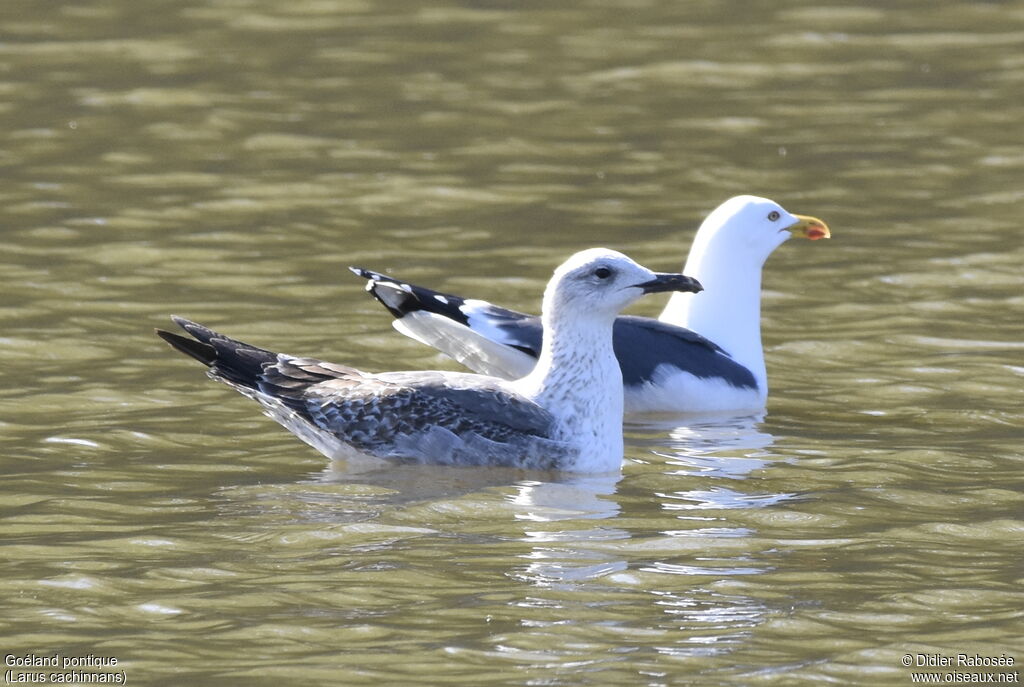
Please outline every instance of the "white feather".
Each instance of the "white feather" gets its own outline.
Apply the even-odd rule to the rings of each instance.
[[[393,320],[392,325],[399,332],[415,340],[432,347],[478,373],[509,379],[523,377],[533,369],[536,359],[516,349],[497,342],[442,315],[421,310],[409,313],[399,319]]]
[[[735,387],[720,377],[698,377],[672,365],[664,364],[655,369],[652,382],[647,384],[626,386],[625,391],[625,405],[629,413],[664,412],[668,408],[680,413],[753,412],[763,408],[765,400],[760,390]]]

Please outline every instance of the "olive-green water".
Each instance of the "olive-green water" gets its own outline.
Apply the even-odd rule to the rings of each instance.
[[[1024,7],[1020,1],[735,2],[647,0],[552,2],[364,0],[5,0],[0,7],[0,348],[4,382],[0,397],[0,642],[7,681],[114,675],[137,685],[911,685],[916,662],[950,660],[939,681],[1018,672],[1024,659]],[[397,333],[344,267],[359,263],[442,289],[534,311],[551,268],[576,249],[607,244],[658,270],[679,269],[697,224],[717,204],[738,192],[765,195],[831,224],[833,241],[786,243],[766,264],[763,326],[772,392],[764,418],[659,419],[629,425],[622,476],[574,477],[511,471],[404,466],[370,469],[327,461],[152,336],[176,312],[262,346],[378,370],[457,367]],[[955,666],[959,655],[1014,660],[1013,667]],[[80,664],[56,669],[23,665],[54,654]],[[649,315],[662,305],[652,297],[634,310]]]

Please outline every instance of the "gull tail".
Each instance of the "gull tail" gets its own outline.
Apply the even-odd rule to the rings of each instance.
[[[236,387],[254,390],[261,390],[261,381],[265,380],[265,372],[268,367],[278,362],[278,354],[227,337],[199,324],[177,316],[172,316],[172,320],[194,338],[191,338],[163,330],[157,329],[156,334],[178,351],[209,367],[212,375]]]
[[[262,349],[228,337],[192,321],[174,315],[173,320],[193,338],[158,329],[155,333],[175,349],[207,366],[211,377],[228,385],[240,393],[260,403],[266,414],[325,455],[335,458],[343,449],[343,444],[328,428],[319,426],[312,413],[322,406],[316,399],[310,400],[308,393],[322,382],[332,380],[342,387],[346,382],[357,383],[358,371],[345,366],[326,363],[310,358],[298,358]]]

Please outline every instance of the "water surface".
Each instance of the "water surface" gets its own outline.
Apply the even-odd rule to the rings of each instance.
[[[229,0],[71,3],[8,1],[0,35],[0,150],[4,288],[0,303],[3,554],[0,565],[4,654],[115,657],[133,684],[911,684],[903,655],[973,653],[1024,660],[1024,464],[1024,241],[1021,234],[1024,7],[1020,2],[768,3],[658,2],[503,3]],[[457,367],[398,334],[343,267],[358,263],[443,289],[534,311],[551,268],[579,247],[608,244],[659,270],[677,269],[703,214],[737,192],[764,195],[830,222],[833,241],[785,244],[765,271],[764,334],[772,392],[767,414],[752,418],[657,418],[629,424],[623,475],[582,477],[527,472],[329,464],[151,335],[174,312],[260,345],[378,370]],[[635,311],[658,312],[653,298]]]

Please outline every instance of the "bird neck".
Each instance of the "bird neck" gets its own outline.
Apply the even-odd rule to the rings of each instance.
[[[575,312],[559,318],[549,317],[544,309],[544,338],[538,362],[530,374],[514,383],[520,391],[551,412],[558,422],[557,438],[578,446],[578,455],[573,464],[564,467],[569,470],[592,472],[606,472],[620,469],[623,453],[622,423],[623,419],[623,391],[621,371],[612,346],[613,316]]]
[[[762,394],[766,393],[767,377],[760,331],[761,275],[764,261],[750,255],[744,256],[734,251],[717,249],[712,241],[700,245],[696,239],[683,272],[698,279],[705,289],[700,294],[674,293],[658,319],[662,322],[691,329],[709,339],[723,349],[735,360],[746,367],[753,373]]]

